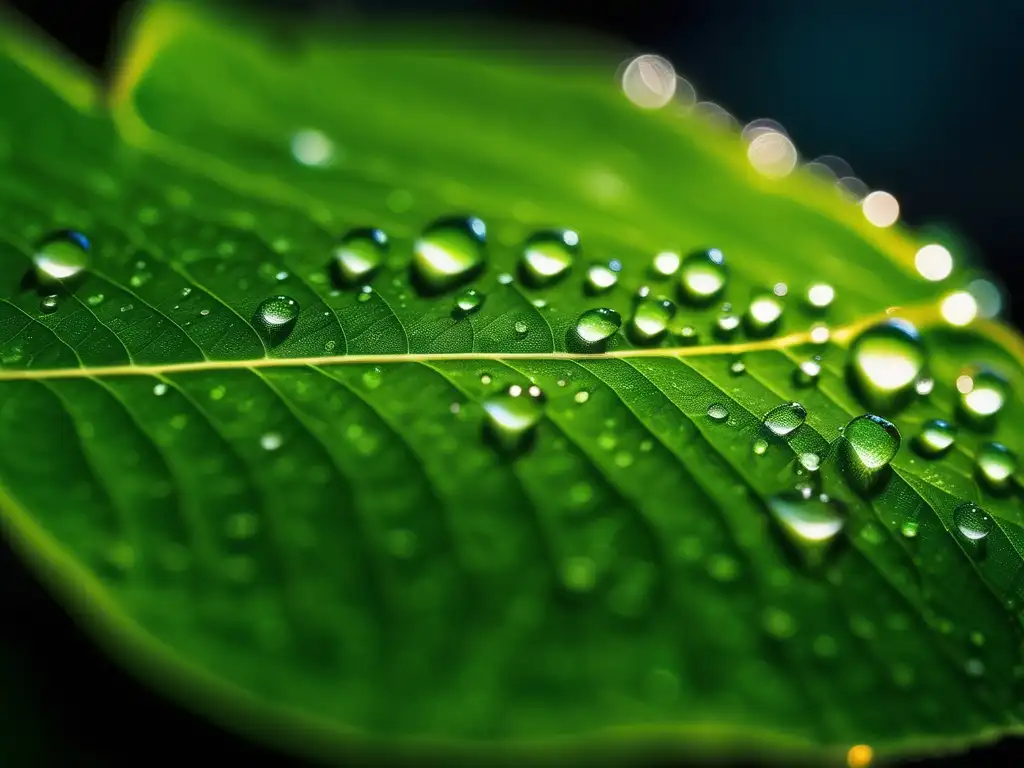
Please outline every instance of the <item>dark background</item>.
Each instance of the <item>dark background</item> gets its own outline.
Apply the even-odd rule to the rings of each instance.
[[[844,158],[870,187],[888,190],[899,198],[902,218],[914,226],[937,221],[963,234],[1007,286],[1012,320],[1022,325],[1024,309],[1012,300],[1024,277],[1020,246],[1023,239],[1024,109],[1020,100],[1024,83],[1024,4],[1011,0],[930,0],[926,1],[727,0],[639,2],[635,0],[528,0],[497,2],[442,0],[292,0],[288,1],[247,2],[249,6],[267,5],[301,15],[334,14],[343,6],[374,18],[410,12],[475,16],[574,27],[621,39],[637,51],[664,54],[697,89],[698,97],[722,104],[743,123],[761,116],[781,121],[805,158],[834,153]],[[156,755],[172,760],[226,760],[245,765],[295,766],[300,764],[246,744],[182,712],[140,686],[100,655],[5,549],[0,549],[0,597],[8,617],[0,631],[23,660],[24,675],[46,712],[53,765],[129,766],[149,762]],[[11,3],[92,66],[104,68],[122,1],[17,0]],[[988,758],[1002,764],[1024,764],[1024,742],[1018,738],[959,757],[913,763],[922,766],[967,766]]]

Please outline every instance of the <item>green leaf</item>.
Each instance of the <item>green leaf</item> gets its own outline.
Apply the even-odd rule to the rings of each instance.
[[[9,23],[0,35],[0,87],[10,108],[0,119],[0,496],[6,529],[20,552],[114,657],[185,705],[256,738],[319,756],[388,752],[519,756],[669,745],[674,751],[764,749],[834,758],[863,743],[882,756],[956,747],[1020,729],[1024,521],[1016,479],[998,493],[979,482],[973,459],[988,439],[1022,451],[1022,340],[995,320],[954,327],[943,320],[943,300],[981,274],[950,240],[958,268],[946,281],[927,282],[914,269],[922,235],[870,226],[859,209],[809,173],[769,180],[753,171],[742,144],[672,107],[652,113],[629,104],[612,77],[619,58],[606,47],[562,40],[513,53],[493,38],[397,29],[281,30],[157,3],[140,17],[108,94]],[[759,291],[788,286],[780,329],[715,340],[718,310],[680,302],[667,339],[628,332],[638,288],[679,301],[678,281],[650,271],[655,253],[720,247],[731,271],[724,299],[743,314]],[[935,391],[898,407],[869,405],[847,379],[851,343],[890,314],[914,322],[924,338]],[[410,279],[415,240],[433,220],[471,214],[487,224],[486,262],[468,283],[484,300],[473,312],[455,307],[459,288]],[[956,444],[940,459],[915,455],[910,440],[929,418],[962,421],[956,381],[973,362],[996,367],[1011,387],[995,424],[963,423]],[[895,422],[904,438],[889,471],[868,484],[853,470],[839,429],[868,410]],[[800,542],[802,508],[785,507],[811,452],[820,457],[822,490],[843,506],[815,510],[843,528],[825,552]],[[330,266],[341,234],[362,226],[384,230],[390,251],[367,289],[340,284]],[[538,289],[520,273],[523,242],[537,231],[570,227],[581,239],[570,272]],[[42,237],[68,227],[90,239],[89,267],[50,288],[30,279]],[[602,352],[579,351],[572,328],[586,309],[611,308],[627,321]],[[806,422],[781,437],[764,430],[762,416],[794,399],[806,408]],[[269,334],[259,316],[274,295],[297,303],[298,320]],[[983,507],[990,532],[980,542],[962,534],[955,511],[966,500]],[[596,297],[584,290],[588,265],[621,261],[616,287]],[[822,314],[801,299],[815,282],[834,285],[837,300]],[[796,366],[820,354],[818,382],[800,385]],[[685,347],[674,331],[692,324],[704,343]],[[494,422],[532,424],[521,443]],[[647,320],[657,325],[671,309],[649,303]],[[790,408],[775,431],[797,424]]]

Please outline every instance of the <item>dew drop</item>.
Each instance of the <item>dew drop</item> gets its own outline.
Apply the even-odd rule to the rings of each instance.
[[[745,324],[747,332],[750,336],[761,337],[770,335],[776,331],[781,323],[784,307],[783,302],[773,292],[761,291],[755,294],[745,314]]]
[[[954,523],[963,537],[971,541],[981,541],[990,533],[992,526],[992,518],[974,502],[967,501],[960,504],[955,508],[953,516]]]
[[[349,231],[341,238],[333,252],[333,262],[343,284],[350,285],[362,282],[371,278],[382,266],[388,250],[388,238],[382,230],[374,228],[358,228]]]
[[[651,269],[655,276],[668,278],[672,276],[680,269],[681,263],[681,257],[676,252],[666,251],[656,254],[652,261]]]
[[[33,256],[37,276],[42,283],[72,278],[84,270],[88,265],[91,246],[89,241],[82,233],[72,230],[59,230],[45,237],[36,247]]]
[[[717,422],[722,422],[727,421],[729,414],[727,409],[723,404],[715,403],[708,407],[707,412],[708,417]]]
[[[153,391],[154,395],[158,396],[162,396],[167,393],[168,387],[166,384],[161,382],[154,385]]]
[[[730,363],[729,370],[732,375],[737,376],[744,374],[746,371],[746,365],[742,359],[737,358]]]
[[[753,441],[752,450],[754,454],[759,456],[765,454],[769,445],[767,441],[762,438],[757,438]]]
[[[499,448],[508,452],[517,452],[526,448],[544,412],[544,395],[538,390],[535,396],[518,385],[513,385],[503,392],[489,396],[481,403],[487,415],[489,432],[496,442]]]
[[[93,307],[99,306],[101,304],[105,301],[105,295],[101,293],[97,294],[94,294],[86,298],[86,302],[88,306]]]
[[[680,288],[685,299],[694,304],[703,305],[709,303],[719,296],[725,288],[728,280],[728,272],[722,252],[715,248],[692,252],[682,260],[680,271]]]
[[[668,324],[675,315],[676,307],[672,302],[666,299],[649,296],[637,300],[630,324],[630,336],[637,344],[652,344],[663,338],[668,328]]]
[[[1003,490],[1008,487],[1018,466],[1018,460],[1016,454],[1004,445],[996,442],[986,442],[979,447],[975,459],[976,472],[980,479],[992,490]]]
[[[999,374],[991,370],[983,369],[971,374],[965,374],[957,379],[957,388],[961,394],[960,407],[964,415],[975,424],[987,424],[998,416],[1008,398],[1010,389],[1008,381]]]
[[[892,319],[871,327],[860,334],[851,345],[847,361],[847,374],[858,393],[866,405],[882,409],[891,408],[901,404],[906,396],[910,394],[926,363],[926,352],[916,328],[906,320]]]
[[[820,467],[821,458],[819,454],[812,452],[803,452],[798,455],[798,460],[801,466],[808,472],[817,472]]]
[[[842,433],[850,458],[854,463],[852,468],[859,471],[875,472],[887,466],[895,456],[901,444],[901,436],[895,425],[884,419],[872,414],[866,414],[855,418],[847,424]]]
[[[485,264],[486,227],[483,221],[475,217],[445,217],[435,221],[425,229],[415,243],[412,265],[413,275],[421,289],[429,293],[436,293],[453,287],[473,277]]]
[[[595,308],[584,311],[576,321],[574,328],[576,339],[585,350],[598,351],[602,350],[610,338],[621,328],[622,322],[621,316],[615,310],[607,308]]]
[[[824,283],[816,283],[809,286],[806,295],[806,302],[811,309],[821,310],[825,309],[831,305],[835,296],[835,292],[832,286]]]
[[[254,316],[254,325],[265,333],[272,343],[277,343],[284,339],[291,331],[295,324],[299,314],[299,304],[293,299],[286,296],[273,296],[266,299],[258,306]]]
[[[699,334],[696,328],[691,325],[683,325],[676,332],[678,343],[683,346],[691,346],[699,344]]]
[[[769,499],[768,504],[772,516],[788,539],[801,548],[808,550],[807,554],[820,551],[834,540],[843,528],[847,518],[845,507],[840,502],[823,495],[806,494],[796,491],[791,491],[774,496]]]
[[[763,417],[763,425],[774,434],[781,437],[785,437],[804,424],[807,416],[807,412],[803,405],[797,402],[790,402],[774,407]]]
[[[715,320],[715,329],[718,336],[723,339],[728,339],[732,337],[740,326],[740,317],[732,312],[730,305],[725,305]]]
[[[474,289],[464,289],[457,294],[455,298],[455,307],[458,312],[465,315],[471,314],[481,308],[485,299],[485,295]]]
[[[548,285],[567,273],[572,265],[579,246],[579,238],[576,231],[567,230],[549,230],[536,233],[529,238],[524,245],[521,260],[521,268],[524,279],[533,286],[538,287]]]
[[[593,294],[599,294],[609,290],[616,285],[618,278],[618,271],[622,268],[619,262],[614,261],[608,264],[599,262],[591,264],[587,269],[586,278],[586,286],[588,291]]]
[[[931,394],[934,389],[934,378],[923,376],[918,378],[914,385],[915,392],[920,396],[925,397]]]
[[[920,431],[915,438],[913,445],[917,453],[927,458],[937,458],[943,455],[954,445],[957,434],[957,429],[955,425],[942,419],[930,419],[923,424]]]
[[[900,528],[901,534],[906,538],[914,538],[917,536],[919,529],[919,523],[914,520],[908,520],[903,522]]]
[[[57,310],[59,306],[59,297],[55,294],[51,294],[41,299],[39,306],[40,311],[44,314],[51,314]]]
[[[807,387],[817,384],[820,378],[821,370],[820,359],[816,357],[809,360],[804,361],[799,364],[794,375],[794,379],[797,385]]]
[[[524,320],[519,320],[514,323],[513,329],[515,333],[518,338],[525,338],[528,334],[529,330],[529,326]]]
[[[273,432],[269,432],[262,435],[260,439],[260,446],[267,451],[274,451],[281,447],[283,440],[280,434]]]

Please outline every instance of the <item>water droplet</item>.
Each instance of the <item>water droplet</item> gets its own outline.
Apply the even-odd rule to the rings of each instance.
[[[458,293],[455,298],[455,305],[458,312],[467,315],[472,313],[481,308],[484,301],[485,295],[474,289],[465,289]]]
[[[514,277],[509,273],[500,273],[497,278],[498,283],[502,285],[508,285],[514,283]]]
[[[696,328],[691,325],[685,325],[677,329],[676,334],[678,343],[683,346],[691,346],[699,343],[699,334]]]
[[[261,436],[260,441],[260,445],[264,450],[271,451],[277,450],[284,443],[281,435],[275,432],[268,432]]]
[[[763,417],[763,425],[774,434],[781,437],[787,436],[806,422],[807,410],[799,402],[790,402],[779,405],[772,409]]]
[[[669,323],[676,313],[676,307],[672,302],[666,299],[648,296],[637,301],[630,325],[630,336],[637,344],[651,344],[657,342],[665,335]]]
[[[729,339],[734,335],[740,324],[740,320],[739,316],[732,313],[731,308],[725,308],[730,306],[726,304],[717,317],[715,323],[716,334],[723,339]]]
[[[382,230],[374,228],[357,228],[346,233],[338,243],[333,252],[333,262],[342,283],[349,285],[365,281],[371,278],[383,264],[388,251],[388,238]]]
[[[830,285],[823,283],[815,283],[808,287],[806,298],[806,302],[811,308],[820,310],[829,307],[834,300],[835,294],[834,289]]]
[[[523,338],[527,336],[529,331],[529,326],[525,321],[521,320],[517,320],[514,324],[513,328],[515,333],[518,338]]]
[[[920,396],[925,397],[931,394],[934,389],[934,378],[923,376],[918,378],[914,385],[915,392]]]
[[[488,423],[490,433],[502,450],[516,452],[526,448],[536,426],[542,418],[544,398],[538,389],[538,396],[533,396],[516,384],[501,393],[489,396],[482,404],[489,418]]]
[[[809,335],[812,343],[820,345],[824,345],[829,341],[831,334],[829,327],[826,325],[821,323],[812,325]]]
[[[486,373],[482,373],[480,377],[480,381],[482,385],[488,385],[492,383],[492,376]]]
[[[919,523],[915,520],[907,520],[902,523],[900,530],[902,535],[906,538],[914,538],[917,536],[919,529]]]
[[[593,294],[598,294],[608,290],[616,285],[618,278],[618,270],[612,267],[617,266],[621,269],[621,265],[617,262],[613,262],[609,264],[601,263],[591,264],[588,268],[586,276],[586,286],[588,291]]]
[[[928,458],[936,458],[945,454],[954,444],[957,433],[956,426],[947,421],[940,419],[931,419],[924,423],[914,441],[914,448],[921,455]]]
[[[86,268],[89,260],[90,242],[82,233],[72,230],[59,230],[47,236],[36,246],[33,259],[40,282],[48,282],[72,278]]]
[[[794,377],[796,383],[800,386],[806,387],[816,385],[820,378],[821,370],[820,358],[814,358],[801,362],[797,368]]]
[[[421,289],[429,293],[435,293],[455,286],[473,277],[484,265],[485,256],[486,228],[483,221],[474,217],[445,217],[435,221],[425,229],[414,245],[413,274]]]
[[[535,287],[540,287],[551,283],[568,272],[572,265],[579,246],[579,238],[576,232],[569,230],[549,230],[536,233],[529,238],[524,245],[521,261],[521,267],[524,279]]]
[[[769,445],[767,441],[762,438],[758,438],[753,441],[752,450],[755,455],[762,455],[766,453]]]
[[[736,376],[741,375],[746,372],[746,367],[744,361],[741,359],[737,358],[730,363],[729,370],[732,375]]]
[[[168,386],[164,383],[158,383],[154,385],[153,392],[156,396],[163,396],[168,390]]]
[[[831,543],[844,527],[847,517],[845,507],[840,502],[823,495],[806,494],[795,491],[776,495],[769,499],[768,505],[772,515],[788,539],[799,547],[801,551],[815,559],[820,558],[823,549]]]
[[[607,342],[620,328],[622,323],[621,316],[615,310],[607,308],[596,308],[587,310],[580,315],[575,324],[574,331],[580,345],[586,349],[596,351],[603,349]]]
[[[895,425],[884,419],[872,414],[865,414],[850,421],[843,430],[842,434],[855,470],[875,472],[887,466],[895,456],[901,444],[901,436]]]
[[[656,254],[652,261],[652,270],[655,275],[659,277],[669,277],[675,274],[679,269],[681,265],[681,257],[676,252],[666,251]]]
[[[286,296],[274,296],[266,299],[259,305],[254,316],[254,325],[265,333],[270,339],[272,343],[277,343],[285,338],[291,331],[295,324],[299,314],[299,304],[293,299]]]
[[[729,415],[727,408],[724,405],[717,403],[708,406],[707,413],[708,417],[717,422],[723,422],[727,420]]]
[[[960,406],[963,414],[976,425],[988,425],[997,417],[1008,398],[1010,388],[1008,381],[996,372],[987,369],[983,369],[969,374],[961,375],[956,381],[957,388],[961,394]]]
[[[748,335],[759,337],[770,335],[775,332],[781,322],[784,306],[783,302],[773,292],[765,291],[759,291],[753,297],[745,315],[745,323]]]
[[[821,458],[819,454],[812,452],[803,452],[798,455],[798,460],[801,466],[808,472],[817,472],[820,467]]]
[[[574,401],[580,404],[586,403],[589,400],[590,394],[587,390],[579,390],[574,396]]]
[[[59,299],[57,295],[52,294],[41,299],[39,306],[40,311],[44,314],[50,314],[56,311],[59,306]]]
[[[683,259],[680,269],[680,285],[682,293],[688,301],[701,305],[709,303],[719,296],[727,285],[728,272],[722,252],[715,248],[692,252]]]
[[[778,297],[785,297],[788,293],[788,287],[784,282],[779,282],[774,285],[772,289],[773,294]]]
[[[105,295],[101,293],[87,297],[86,302],[88,306],[93,307],[99,306],[105,299]]]
[[[364,387],[368,390],[372,391],[379,388],[383,380],[383,371],[378,365],[363,372],[361,376],[361,380]]]
[[[955,508],[953,517],[954,523],[963,537],[971,541],[981,541],[990,533],[992,526],[992,518],[974,502],[967,501],[960,504]]]
[[[1016,454],[1004,445],[996,442],[986,442],[979,447],[975,459],[976,470],[980,479],[992,490],[1003,490],[1008,487],[1018,466],[1018,460]]]
[[[860,334],[851,345],[847,361],[848,376],[866,405],[883,409],[891,409],[903,404],[921,373],[926,363],[926,352],[916,328],[906,320],[892,319],[871,327]]]

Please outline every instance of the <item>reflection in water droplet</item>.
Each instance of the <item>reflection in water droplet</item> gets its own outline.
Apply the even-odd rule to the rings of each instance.
[[[343,236],[333,251],[334,264],[343,283],[350,284],[362,282],[371,278],[382,265],[387,254],[388,238],[382,230],[374,228],[358,228],[350,231]]]
[[[254,325],[270,338],[272,343],[277,343],[289,334],[294,326],[299,315],[299,304],[293,299],[286,296],[274,296],[266,299],[258,306],[254,316]]]
[[[806,422],[807,410],[798,402],[789,402],[777,406],[769,411],[763,418],[763,425],[774,434],[781,437],[787,436]]]
[[[895,456],[901,444],[901,436],[894,424],[873,414],[865,414],[850,421],[843,430],[842,434],[850,457],[854,463],[853,469],[874,472],[887,466]]]
[[[971,421],[978,424],[986,424],[998,416],[1009,396],[1009,382],[999,374],[986,368],[969,374],[962,375],[956,380],[957,388],[961,394],[960,405],[961,412]]]
[[[510,452],[517,452],[526,448],[536,426],[542,418],[544,410],[544,397],[538,388],[535,395],[523,391],[522,387],[515,384],[503,392],[487,397],[482,404],[489,418],[488,423],[490,433],[501,449]]]
[[[45,237],[36,247],[33,256],[37,277],[44,283],[71,278],[83,271],[88,265],[89,260],[90,242],[82,233],[71,230],[59,230]]]
[[[587,310],[580,315],[575,324],[574,330],[579,342],[587,350],[599,351],[603,349],[607,341],[620,329],[622,322],[621,316],[615,310],[606,308],[596,308]]]
[[[971,541],[979,541],[985,538],[990,533],[992,526],[992,518],[974,502],[967,501],[961,503],[955,508],[953,517],[954,523],[963,537]]]
[[[39,306],[40,311],[44,314],[50,314],[56,311],[59,307],[59,299],[57,295],[51,294],[41,299]]]
[[[597,263],[591,264],[588,268],[586,278],[586,284],[587,288],[591,293],[596,294],[606,291],[614,287],[618,279],[618,272],[621,268],[621,264],[617,261],[613,261],[609,263]]]
[[[467,315],[472,313],[479,309],[483,304],[485,296],[481,293],[474,289],[465,289],[457,294],[455,298],[455,303],[457,311]]]
[[[858,394],[868,406],[888,409],[899,405],[912,389],[926,363],[926,352],[916,328],[905,320],[891,319],[867,329],[856,338],[850,348],[847,360],[847,373]]]
[[[1004,445],[996,442],[986,442],[980,446],[975,458],[976,470],[979,477],[991,490],[1002,490],[1008,487],[1013,476],[1017,469],[1018,461],[1016,454]]]
[[[954,445],[957,433],[956,426],[947,421],[940,419],[931,419],[923,424],[920,431],[914,441],[914,447],[919,454],[928,458],[936,458],[942,456]]]
[[[729,414],[727,409],[723,404],[716,403],[709,406],[707,410],[707,415],[714,421],[719,422],[723,422],[727,420]]]
[[[532,285],[536,287],[547,285],[567,273],[572,265],[579,246],[579,238],[576,232],[569,230],[553,230],[535,233],[525,242],[521,260],[521,266],[524,278]]]
[[[703,305],[711,302],[725,289],[728,278],[728,272],[723,254],[719,249],[712,248],[691,253],[683,259],[680,270],[680,286],[683,296],[692,303]]]
[[[652,270],[655,275],[659,277],[669,277],[675,274],[679,269],[681,265],[681,257],[676,252],[666,251],[657,254],[652,261]]]
[[[667,331],[668,324],[676,313],[676,307],[672,302],[666,299],[648,296],[637,301],[631,321],[630,330],[631,337],[637,344],[651,344],[661,339]]]
[[[431,293],[451,288],[473,277],[484,265],[485,256],[486,228],[483,221],[475,217],[446,217],[437,220],[428,226],[415,243],[412,265],[414,277],[422,289]]]

